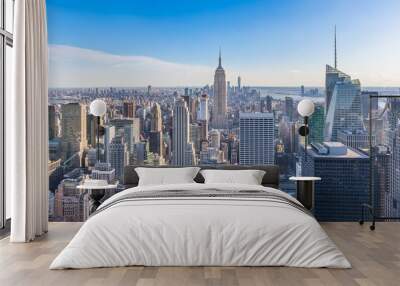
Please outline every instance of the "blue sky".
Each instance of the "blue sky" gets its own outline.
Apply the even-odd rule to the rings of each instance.
[[[362,81],[362,85],[387,86],[400,85],[400,73],[397,67],[400,62],[399,14],[400,10],[400,0],[324,0],[240,1],[236,0],[160,1],[47,0],[48,23],[50,54],[51,86],[86,86],[99,85],[144,86],[148,84],[169,86],[182,85],[204,85],[212,82],[213,70],[216,66],[219,46],[221,47],[228,80],[234,81],[240,73],[245,84],[274,86],[323,85],[325,64],[333,63],[333,26],[337,24],[339,68]]]

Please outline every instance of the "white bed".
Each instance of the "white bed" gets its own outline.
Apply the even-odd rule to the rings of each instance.
[[[100,206],[98,212],[87,220],[73,239],[51,264],[50,269],[108,267],[135,265],[156,266],[277,266],[351,268],[350,264],[314,218],[299,207],[299,203],[290,196],[276,189],[261,186],[232,184],[203,184],[194,183],[157,186],[145,186],[128,189],[110,198]],[[191,192],[207,193],[224,192],[240,192],[242,196],[189,196]],[[146,198],[146,193],[175,191],[189,194]],[[270,199],[254,197],[250,194],[260,191],[267,192]],[[137,194],[145,196],[137,198]]]

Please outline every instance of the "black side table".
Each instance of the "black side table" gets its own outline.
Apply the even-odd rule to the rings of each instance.
[[[289,180],[294,181],[296,181],[297,185],[297,200],[301,203],[302,203],[304,207],[313,212],[314,208],[314,191],[315,187],[314,185],[315,181],[321,180],[321,178],[319,177],[304,177],[298,176],[300,177],[290,177]]]
[[[109,189],[113,189],[117,188],[118,185],[106,185],[102,186],[90,185],[81,184],[83,185],[78,185],[77,188],[83,190],[89,190],[89,193],[91,205],[89,212],[89,214],[95,212],[98,207],[99,207],[101,203],[101,199],[103,198],[105,194],[105,190]]]

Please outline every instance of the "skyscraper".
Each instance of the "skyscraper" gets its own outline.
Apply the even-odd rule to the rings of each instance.
[[[285,108],[286,114],[288,117],[290,122],[293,122],[294,114],[294,105],[293,98],[291,97],[285,97]]]
[[[140,119],[138,118],[126,118],[122,119],[113,119],[109,121],[110,125],[115,126],[115,134],[118,136],[123,136],[129,152],[132,152],[133,147],[133,143],[139,141],[139,133],[138,126],[140,123]]]
[[[370,102],[370,98],[369,100],[370,95],[374,96],[378,96],[379,95],[378,92],[366,91],[362,91],[361,94],[361,106],[363,119],[368,119],[369,114],[369,110],[370,106],[369,107]],[[373,113],[377,111],[378,109],[378,98],[371,98],[372,111]]]
[[[391,205],[391,207],[388,212],[390,217],[399,217],[400,215],[400,155],[400,128],[397,128],[389,133],[389,147],[391,152],[390,163],[389,186],[389,194],[388,194]]]
[[[189,95],[185,95],[180,97],[183,98],[186,103],[186,104],[188,108],[190,114],[190,105],[191,99]]]
[[[310,129],[309,142],[312,143],[322,143],[324,139],[324,122],[325,124],[324,115],[324,109],[323,105],[316,105],[315,108],[314,113],[310,116],[309,123],[309,131]]]
[[[105,156],[104,160],[107,161],[108,153],[108,147],[111,143],[112,139],[116,136],[115,127],[115,126],[106,125],[104,128],[105,128],[104,140],[103,142],[104,146]]]
[[[349,130],[343,129],[345,130],[339,130],[338,133],[338,142],[340,142],[349,147],[351,147],[355,149],[360,149],[369,148],[369,134],[367,131],[363,130]],[[372,142],[372,146],[376,146],[376,137],[377,136],[373,135],[371,136]]]
[[[97,117],[93,115],[88,113],[87,116],[87,138],[88,144],[92,146],[92,147],[96,147],[97,145],[97,134],[98,122]],[[100,125],[104,124],[103,123],[103,119],[101,117],[100,119]]]
[[[194,124],[190,124],[190,141],[192,142],[195,149],[195,152],[197,155],[200,151],[201,147],[201,143],[202,137],[201,139],[202,133],[202,126],[196,123],[192,123]]]
[[[359,80],[353,80],[348,76],[337,70],[327,65],[327,80],[335,84],[327,83],[327,87],[330,87],[326,91],[326,100],[328,101],[325,122],[325,141],[337,141],[337,131],[346,129],[351,130],[363,130],[364,128],[361,111],[361,88]]]
[[[200,99],[199,108],[199,110],[197,114],[197,120],[200,121],[204,121],[208,122],[208,96],[207,94],[203,94]]]
[[[124,141],[127,147],[127,151],[130,152],[134,151],[133,150],[133,144],[135,143],[134,128],[133,124],[128,124],[124,126],[123,133]]]
[[[194,152],[193,144],[190,144],[189,137],[190,139],[190,120],[189,111],[186,102],[182,97],[176,100],[174,109],[173,118],[173,138],[172,143],[173,159],[172,161],[173,165],[183,166],[187,164],[187,162],[192,159],[186,156],[192,156],[190,148]]]
[[[54,105],[49,105],[48,108],[48,125],[49,129],[48,131],[49,135],[49,140],[53,139],[58,136],[58,122],[56,110]]]
[[[197,122],[200,128],[200,140],[203,141],[207,141],[208,139],[208,121],[206,120],[201,120]]]
[[[222,66],[221,59],[221,51],[219,54],[219,64],[215,72],[214,79],[214,95],[213,118],[213,127],[218,129],[225,128],[226,123],[227,107],[227,100],[226,79],[225,72]]]
[[[70,103],[66,104],[63,104],[61,109],[62,117],[61,123],[62,129],[62,155],[63,161],[75,154],[83,151],[87,146],[87,115],[86,106],[82,104],[78,103]]]
[[[133,130],[132,128],[133,136],[133,142],[139,142],[141,140],[140,135],[141,129],[140,122],[140,118],[132,118],[132,122]]]
[[[239,122],[240,128],[239,159],[239,163],[242,165],[274,164],[274,156],[275,152],[274,143],[275,136],[274,135],[274,117],[272,113],[240,113]]]
[[[144,162],[147,158],[147,146],[146,142],[138,142],[134,143],[134,148],[131,160],[130,159],[130,164],[140,165],[144,164]]]
[[[272,97],[268,95],[269,96],[264,97],[261,101],[261,112],[272,112]]]
[[[126,118],[131,118],[135,117],[136,108],[135,103],[136,102],[130,101],[125,101],[123,104],[123,116]]]
[[[112,139],[112,140],[108,147],[108,151],[107,162],[110,164],[111,168],[115,169],[115,175],[117,179],[122,180],[123,178],[124,170],[124,166],[128,164],[129,154],[128,154],[126,145],[122,136],[117,136]]]
[[[151,111],[151,129],[149,135],[149,151],[153,153],[157,153],[158,155],[162,156],[163,153],[162,148],[163,144],[162,127],[162,118],[160,105],[157,103],[155,103],[152,108]]]
[[[397,129],[399,125],[400,119],[400,99],[394,98],[389,98],[388,101],[388,106],[389,108],[388,113],[389,129],[393,131]]]
[[[80,179],[64,179],[59,185],[55,195],[54,210],[54,214],[57,220],[61,221],[60,220],[68,222],[77,222],[84,221],[87,217],[86,213],[88,213],[84,211],[86,205],[88,207],[88,200],[87,196],[82,195],[80,191],[76,188],[80,183]]]
[[[325,91],[326,95],[325,96],[325,112],[328,112],[329,107],[333,93],[335,86],[337,82],[342,82],[346,80],[351,80],[350,76],[344,73],[329,65],[326,65],[325,82]]]
[[[94,148],[89,148],[86,153],[85,160],[85,166],[91,169],[92,168],[94,167],[97,161],[97,150]]]
[[[214,129],[209,132],[210,141],[209,145],[210,147],[219,149],[220,147],[220,133],[219,131]]]
[[[197,165],[197,163],[195,153],[195,148],[193,142],[190,142],[186,144],[185,156],[185,160],[184,165]]]
[[[158,103],[154,103],[154,104],[151,110],[152,119],[151,120],[151,131],[161,132],[162,130],[162,117],[160,105]]]
[[[318,220],[327,221],[354,221],[360,219],[360,214],[361,204],[369,202],[369,184],[367,179],[369,175],[369,157],[363,153],[347,147],[341,143],[335,142],[326,142],[322,144],[317,143],[308,148],[307,160],[305,160],[304,145],[301,145],[301,167],[302,175],[307,176],[313,176],[322,177],[321,181],[315,182],[315,207],[314,214]]]
[[[300,126],[299,122],[292,122],[294,123],[289,123],[289,144],[287,147],[288,154],[289,153],[298,153],[299,146],[301,139],[302,136],[299,135],[298,131],[300,127]]]
[[[62,181],[64,173],[63,167],[61,165],[61,159],[59,159],[55,161],[49,161],[48,164],[49,185],[49,190],[54,193],[56,189],[57,189],[60,182]]]
[[[163,144],[162,132],[160,131],[150,131],[149,136],[149,151],[153,153],[155,153],[161,156],[162,156],[163,152],[162,150]]]
[[[384,217],[391,217],[391,212],[394,206],[397,206],[397,202],[395,199],[394,193],[390,191],[390,174],[391,154],[387,146],[378,145],[378,146],[373,147],[373,185],[375,195],[375,207],[377,215]]]
[[[228,159],[231,165],[232,164],[238,164],[239,162],[239,142],[236,137],[231,137],[233,138],[229,138],[228,147]]]
[[[192,98],[190,106],[190,122],[194,122],[196,121],[198,116],[197,114],[199,107],[200,102],[199,97],[196,96],[195,98]]]
[[[241,78],[242,77],[238,76],[237,81],[238,92],[242,91],[241,90]]]

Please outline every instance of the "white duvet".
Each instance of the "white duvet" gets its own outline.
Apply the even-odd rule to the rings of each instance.
[[[278,190],[261,186],[230,184],[194,184],[137,187],[126,190],[111,197],[100,206],[103,210],[87,220],[69,244],[51,264],[49,269],[105,267],[136,265],[157,266],[279,266],[349,268],[350,264],[313,217],[290,205],[260,199],[232,198],[158,198],[136,201],[125,201],[104,208],[119,198],[132,192],[176,190],[202,190],[212,188],[223,190],[265,190],[288,198],[293,201],[298,202],[288,195]]]

